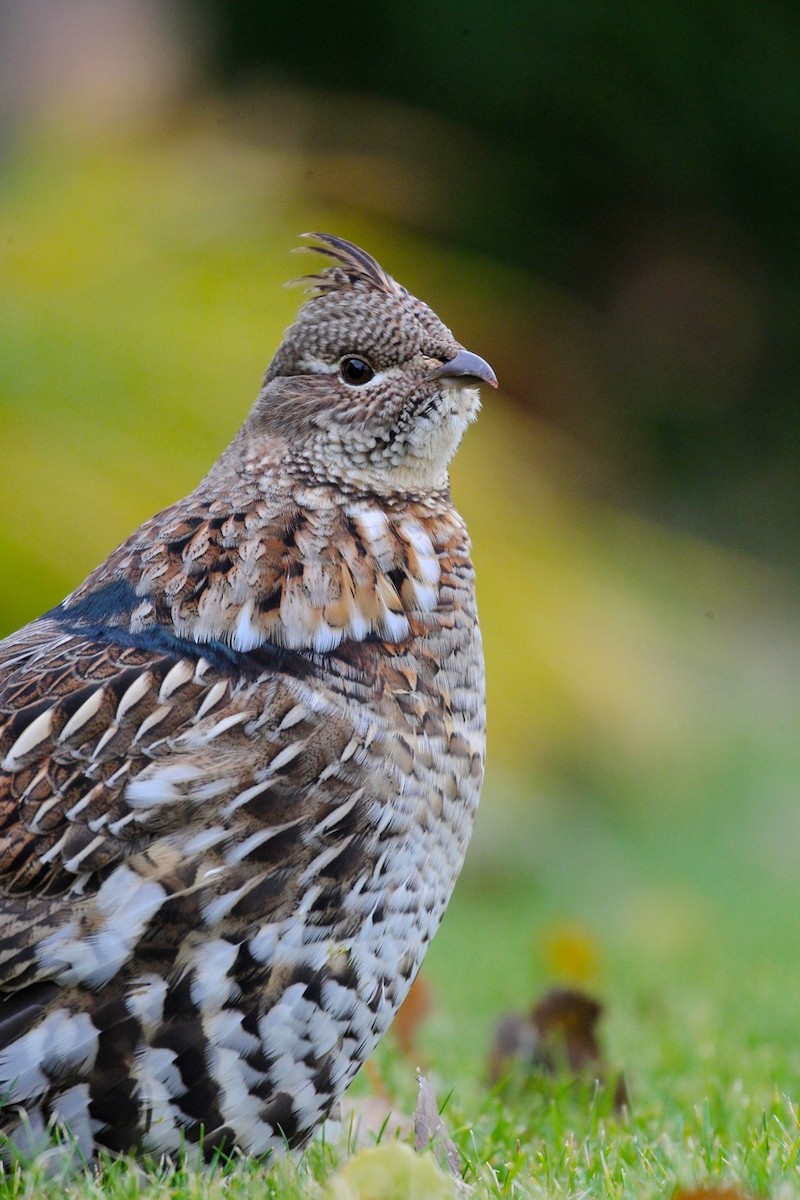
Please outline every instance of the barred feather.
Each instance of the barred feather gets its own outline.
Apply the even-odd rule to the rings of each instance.
[[[24,1153],[44,1148],[54,1124],[65,1124],[87,1155],[99,1148],[171,1153],[194,1141],[210,1156],[222,1145],[261,1154],[304,1143],[328,1113],[393,1018],[439,923],[466,851],[480,788],[484,753],[483,668],[467,534],[449,499],[446,464],[477,409],[476,377],[493,382],[489,368],[464,352],[430,310],[398,287],[366,253],[326,234],[316,245],[362,285],[349,296],[328,287],[308,300],[283,340],[255,406],[237,437],[192,495],[143,524],[60,605],[0,644],[0,1087],[4,1096],[0,1127]],[[374,380],[356,389],[337,370],[342,356],[357,352],[374,366]]]

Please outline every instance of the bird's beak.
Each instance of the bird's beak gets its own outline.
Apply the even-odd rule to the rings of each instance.
[[[453,358],[431,372],[430,379],[434,379],[458,377],[467,377],[486,383],[495,388],[499,385],[494,372],[487,362],[475,354],[465,350],[460,350]]]

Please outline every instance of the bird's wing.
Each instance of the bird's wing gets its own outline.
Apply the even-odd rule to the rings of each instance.
[[[240,657],[238,670],[205,657],[166,653],[66,632],[54,616],[42,618],[0,644],[0,972],[5,990],[50,977],[103,982],[120,945],[143,932],[150,913],[166,900],[193,893],[194,914],[182,913],[181,923],[218,914],[221,922],[246,921],[248,904],[262,912],[291,910],[303,892],[304,872],[323,851],[333,860],[339,838],[344,851],[350,843],[345,823],[359,801],[352,726],[340,710],[324,711],[299,669],[288,670],[269,646]],[[77,965],[59,942],[59,930],[68,927],[71,946],[81,938],[107,956],[107,966]]]
[[[7,893],[51,894],[74,888],[78,880],[99,871],[147,843],[152,835],[129,796],[134,781],[163,754],[169,740],[203,716],[202,705],[209,698],[217,707],[230,690],[224,681],[203,679],[204,663],[67,634],[57,621],[42,619],[25,628],[0,647],[0,882]],[[175,823],[178,806],[162,813],[163,829]]]

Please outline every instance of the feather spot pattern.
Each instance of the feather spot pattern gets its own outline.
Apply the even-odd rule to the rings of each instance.
[[[195,1143],[209,1159],[222,1147],[264,1155],[304,1144],[331,1110],[401,1005],[446,907],[469,841],[481,784],[485,727],[483,665],[468,536],[450,498],[447,466],[478,408],[477,382],[495,383],[490,367],[459,345],[448,328],[364,251],[334,235],[316,234],[309,247],[326,259],[272,361],[255,404],[236,437],[191,494],[145,522],[57,607],[0,643],[0,1056],[0,1130],[23,1155],[45,1150],[60,1124],[90,1158],[98,1149],[172,1154]],[[356,356],[372,371],[359,387],[343,365]]]

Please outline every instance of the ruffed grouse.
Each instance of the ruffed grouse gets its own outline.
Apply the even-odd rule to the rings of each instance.
[[[26,1153],[43,1146],[52,1124],[66,1126],[82,1150],[176,1151],[199,1142],[207,1156],[223,1145],[258,1153],[308,1140],[389,1025],[442,917],[469,840],[484,767],[483,665],[467,533],[449,497],[447,465],[479,407],[476,382],[497,383],[487,363],[461,347],[433,312],[390,278],[368,254],[335,236],[315,235],[315,249],[335,260],[310,279],[310,293],[272,361],[256,403],[236,438],[192,494],[145,523],[57,607],[0,644],[0,1128]]]

